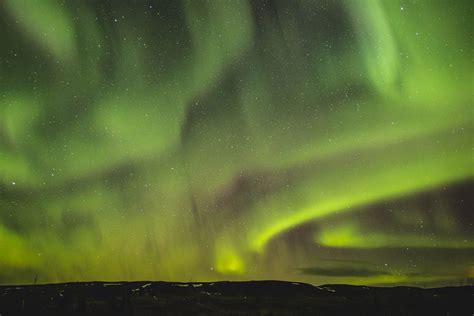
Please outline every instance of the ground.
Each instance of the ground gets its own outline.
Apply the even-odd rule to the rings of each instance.
[[[411,287],[375,287],[340,285],[329,285],[315,286],[307,284],[277,281],[250,281],[246,282],[179,283],[161,282],[93,282],[14,286],[0,286],[0,316],[21,315],[126,315],[134,316],[145,315],[343,315],[472,315],[474,311],[472,300],[474,293],[474,286],[449,287],[426,289]]]

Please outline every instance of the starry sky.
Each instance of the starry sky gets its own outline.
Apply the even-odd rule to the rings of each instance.
[[[319,284],[332,283],[429,286],[466,284],[474,279],[473,148],[473,3],[469,0],[446,1],[386,0],[253,0],[121,1],[1,0],[0,13],[0,284],[106,280],[152,280],[189,281],[281,279]]]

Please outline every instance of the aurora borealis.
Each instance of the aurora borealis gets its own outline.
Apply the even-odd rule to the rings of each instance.
[[[158,280],[191,281],[273,279],[301,281],[315,284],[332,283],[391,285],[457,285],[474,277],[473,152],[473,1],[351,0],[158,1],[1,0],[0,13],[0,283],[59,282],[101,280]]]

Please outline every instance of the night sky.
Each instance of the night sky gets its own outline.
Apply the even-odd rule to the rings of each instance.
[[[0,0],[0,284],[106,280],[154,280],[187,281],[274,279],[308,282],[314,284],[333,283],[425,286],[466,284],[474,279],[473,108],[473,1],[360,0],[294,0],[192,0],[184,1]]]

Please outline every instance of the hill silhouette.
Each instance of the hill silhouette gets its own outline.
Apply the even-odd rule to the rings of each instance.
[[[474,293],[474,286],[447,287],[424,289],[413,287],[377,287],[342,285],[328,285],[316,286],[297,282],[269,281],[181,283],[173,282],[92,282],[28,285],[0,286],[0,312],[1,316],[20,315],[127,315],[133,316],[148,315],[344,315],[471,315],[474,311],[472,300]]]

